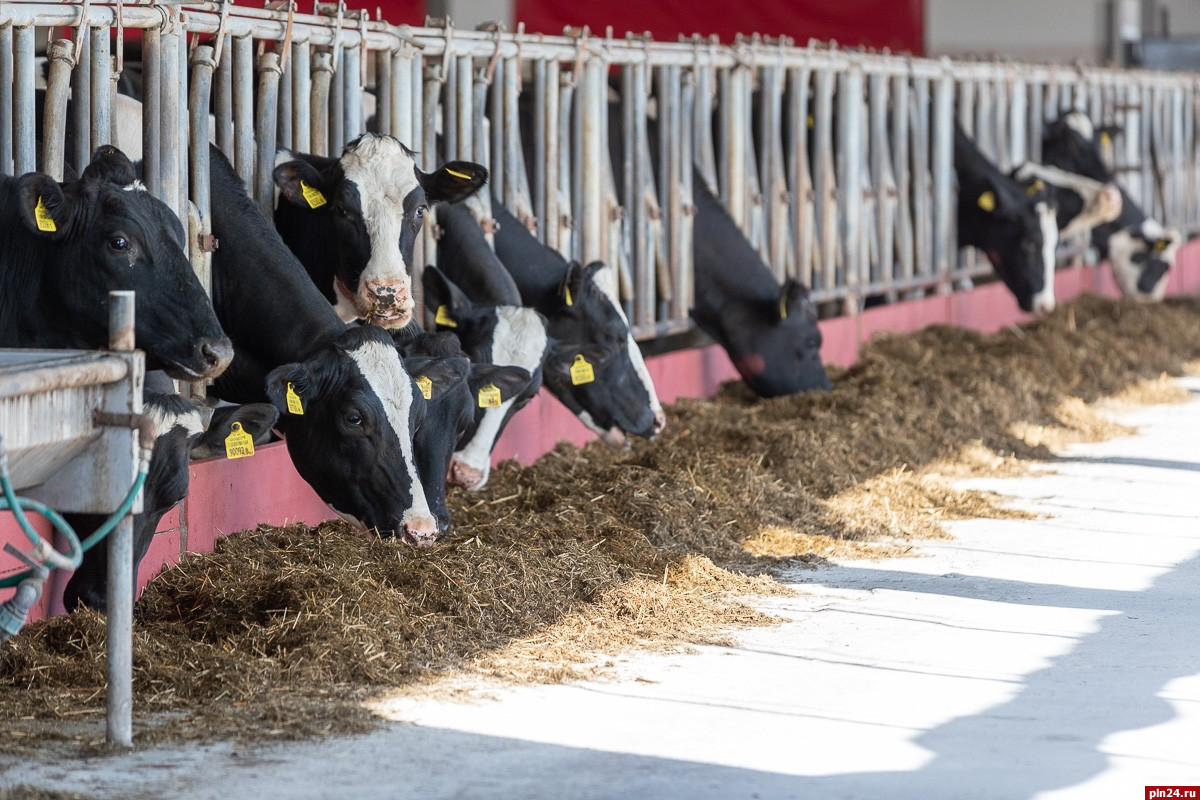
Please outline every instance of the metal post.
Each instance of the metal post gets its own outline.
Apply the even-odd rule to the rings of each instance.
[[[106,738],[109,743],[121,747],[132,747],[132,617],[134,588],[132,547],[133,529],[133,514],[127,514],[108,535],[107,594],[107,653]],[[109,349],[126,352],[134,350],[134,315],[135,299],[133,291],[116,291],[109,294]]]
[[[13,102],[14,146],[14,174],[18,175],[36,171],[36,150],[35,97],[36,65],[34,60],[35,28],[31,25],[15,28]]]
[[[406,55],[408,48],[404,47],[392,55],[392,69],[393,73],[392,84],[393,98],[391,106],[392,119],[391,124],[391,134],[411,148],[416,142],[415,128],[417,120],[414,115],[413,102],[413,74],[414,60]]]
[[[68,92],[70,87],[71,71],[75,64],[73,43],[66,38],[50,41],[47,50],[49,64],[43,121],[43,146],[41,171],[62,182],[64,176],[65,134]]]
[[[183,182],[181,172],[180,133],[179,119],[183,100],[179,81],[180,67],[180,34],[177,25],[169,23],[160,35],[161,49],[161,79],[160,84],[161,108],[159,140],[160,148],[160,189],[156,193],[180,219],[185,216],[181,201]]]
[[[447,151],[446,158],[456,158],[471,159],[474,149],[473,134],[473,122],[474,112],[472,107],[473,89],[473,79],[472,60],[470,56],[463,56],[454,59],[452,69],[456,70],[455,93],[447,99],[447,108],[451,103],[456,106],[455,124],[457,133],[457,151]]]
[[[361,61],[363,54],[361,46],[348,46],[343,49],[343,62],[341,68],[342,85],[343,121],[339,150],[347,142],[359,136],[365,130],[363,116],[361,74]]]
[[[0,174],[13,174],[13,27],[11,23],[2,23],[0,27]]]
[[[347,48],[343,47],[340,52],[340,58],[333,60],[334,74],[331,79],[329,97],[329,126],[328,130],[329,144],[329,155],[335,155],[340,154],[346,141],[346,127],[345,108],[346,94]]]
[[[70,152],[64,152],[65,159],[69,161],[77,175],[81,173],[88,162],[91,151],[90,138],[92,116],[90,107],[91,91],[91,44],[90,29],[85,24],[79,28],[77,34],[82,39],[80,51],[76,55],[73,44],[71,58],[74,63],[70,81],[71,91],[70,113],[72,122],[73,141]]]
[[[318,155],[325,156],[330,153],[329,130],[330,111],[329,104],[330,89],[333,71],[331,53],[315,53],[312,60],[311,113],[312,128],[311,141],[312,152]]]
[[[488,108],[488,116],[491,122],[490,137],[490,148],[495,157],[489,166],[491,193],[504,201],[506,180],[505,143],[507,119],[505,113],[505,72],[508,65],[506,59],[495,58],[493,67]],[[536,117],[545,110],[536,106],[532,110],[535,116],[535,129],[537,125]],[[536,62],[535,67],[535,82],[537,67],[544,67],[544,62]]]
[[[291,57],[290,47],[285,55],[283,42],[277,44],[277,52],[280,56],[281,70],[281,77],[277,100],[276,129],[276,147],[289,148],[293,147],[293,95],[292,91],[294,63]]]
[[[147,28],[142,34],[143,88],[143,116],[142,123],[143,145],[143,182],[151,193],[162,197],[161,168],[161,135],[162,95],[160,89],[162,78],[162,53],[161,32],[159,28]]]
[[[579,87],[580,126],[579,130],[581,173],[579,207],[581,231],[580,256],[584,263],[602,258],[604,246],[600,222],[603,206],[602,144],[601,140],[602,116],[608,107],[600,101],[607,87],[602,70],[604,66],[597,56],[586,61],[583,68],[583,78]]]
[[[191,201],[200,217],[199,222],[198,238],[191,238],[189,242],[193,268],[206,292],[211,298],[211,255],[203,245],[206,240],[201,237],[211,234],[208,129],[208,110],[211,84],[214,70],[213,49],[208,46],[196,46],[191,55],[192,78],[190,86],[189,105],[192,120],[190,133],[191,167],[189,185]]]
[[[112,121],[110,83],[111,85],[112,63],[111,45],[108,27],[94,27],[91,32],[90,43],[91,64],[90,71],[91,83],[90,87],[91,99],[90,144],[92,149],[111,142]],[[85,155],[85,163],[89,154]]]
[[[838,182],[842,188],[839,207],[841,219],[840,229],[845,283],[847,295],[845,312],[849,314],[857,313],[862,276],[861,227],[862,205],[862,141],[863,76],[860,66],[856,63],[838,77],[838,144],[837,167]]]
[[[933,235],[932,248],[933,264],[937,275],[943,280],[942,287],[944,291],[950,288],[947,282],[950,272],[953,268],[956,249],[954,238],[954,223],[955,217],[953,183],[955,179],[953,167],[953,79],[947,62],[946,74],[937,80],[931,120],[933,196]]]
[[[375,118],[375,130],[382,134],[394,135],[392,106],[395,99],[392,85],[393,73],[392,50],[381,50],[376,53],[375,88],[375,95],[377,99]]]
[[[232,50],[231,37],[226,34],[221,50],[221,59],[217,65],[214,80],[216,139],[216,146],[229,158],[231,163],[235,162],[233,110],[232,61]]]
[[[254,128],[254,58],[252,37],[248,36],[234,37],[232,46],[233,114],[235,158],[234,162],[237,173],[248,186],[253,186],[255,155]]]
[[[523,189],[520,184],[521,161],[523,157],[521,150],[521,131],[519,117],[520,76],[517,61],[505,59],[502,77],[503,115],[502,119],[503,135],[503,148],[496,156],[496,161],[502,161],[505,179],[503,196],[505,205],[511,210],[515,211],[531,198],[518,199]]]
[[[310,47],[307,41],[293,41],[291,51],[292,135],[292,139],[288,146],[299,152],[310,153],[312,146],[312,69],[310,57]]]
[[[255,185],[255,198],[269,219],[273,213],[274,190],[273,173],[276,148],[276,115],[281,74],[279,53],[267,52],[258,58],[258,100],[256,130],[258,145]]]

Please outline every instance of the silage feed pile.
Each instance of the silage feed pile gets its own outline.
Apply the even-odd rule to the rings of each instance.
[[[459,669],[510,680],[562,680],[592,673],[624,649],[722,641],[733,626],[768,622],[746,599],[785,590],[770,577],[775,567],[824,558],[902,552],[913,537],[942,535],[940,520],[1013,514],[983,494],[953,490],[930,473],[1012,470],[1022,459],[1051,457],[1044,442],[1111,435],[1115,429],[1083,405],[1173,373],[1200,355],[1200,302],[1189,299],[1141,307],[1088,297],[1060,308],[1049,319],[989,336],[946,327],[872,341],[855,367],[835,375],[832,392],[761,401],[732,384],[715,401],[684,400],[668,410],[669,428],[658,440],[621,452],[561,445],[531,468],[502,464],[484,492],[452,494],[453,538],[427,551],[369,538],[340,523],[252,530],[221,539],[215,553],[191,556],[155,579],[142,596],[135,614],[135,709],[139,716],[164,711],[135,725],[140,740],[213,735],[291,736],[358,728],[369,723],[358,701],[385,687],[410,686]],[[0,715],[18,736],[44,736],[46,720],[93,719],[104,711],[103,618],[79,613],[35,624],[0,649]]]

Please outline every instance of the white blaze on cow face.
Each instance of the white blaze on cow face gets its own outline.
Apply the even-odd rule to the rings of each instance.
[[[1058,241],[1058,229],[1055,209],[1044,202],[1034,204],[1042,234],[1042,255],[1044,274],[1044,288],[1033,296],[1031,307],[1034,314],[1047,314],[1053,311],[1056,305],[1054,287],[1056,252]]]
[[[1108,250],[1114,278],[1123,296],[1139,300],[1154,302],[1161,301],[1165,295],[1168,273],[1163,273],[1149,290],[1139,286],[1143,273],[1150,265],[1151,258],[1160,261],[1169,267],[1173,264],[1182,241],[1182,236],[1178,230],[1165,228],[1154,219],[1146,218],[1137,231],[1123,230],[1113,234],[1109,239]],[[1161,249],[1155,250],[1155,242],[1165,242]]]
[[[1086,140],[1090,142],[1094,139],[1095,131],[1093,123],[1087,115],[1078,111],[1072,111],[1065,115],[1063,119],[1066,125],[1078,133]]]
[[[411,423],[414,399],[412,380],[404,370],[396,349],[381,342],[369,341],[348,353],[371,389],[382,403],[388,422],[399,441],[402,459],[411,484],[412,506],[403,513],[401,521],[406,529],[436,533],[436,523],[430,510],[415,464],[413,449],[413,433]]]
[[[347,149],[339,161],[345,177],[356,185],[361,203],[361,214],[370,244],[370,258],[360,277],[355,302],[360,317],[389,329],[399,329],[410,322],[414,305],[408,264],[399,244],[405,226],[412,223],[406,216],[405,199],[420,189],[414,158],[400,142],[390,137],[364,135],[352,149]]]
[[[182,428],[189,438],[203,434],[205,429],[200,412],[193,406],[186,412],[179,412],[170,410],[155,403],[147,403],[144,409],[145,413],[149,416],[153,425],[156,437],[164,435],[177,426]]]
[[[659,433],[665,428],[666,418],[651,377],[635,339],[630,329],[627,335],[627,351],[631,362],[648,395],[651,408],[654,414],[654,433]],[[626,324],[627,330],[630,326],[617,295],[615,270],[606,265],[595,273],[594,280],[619,316]],[[610,432],[603,432],[606,441],[614,434]],[[623,445],[624,434],[620,438]]]
[[[533,374],[538,368],[549,345],[544,320],[535,310],[516,306],[496,306],[497,320],[493,335],[491,361],[494,365],[520,367]],[[453,456],[451,473],[458,476],[469,490],[481,490],[486,484],[490,473],[491,455],[505,419],[515,399],[510,397],[499,406],[486,409],[471,440]]]

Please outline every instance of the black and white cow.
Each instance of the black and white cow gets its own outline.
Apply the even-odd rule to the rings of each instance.
[[[830,383],[820,357],[822,337],[806,286],[791,278],[782,287],[697,170],[693,175],[693,189],[696,212],[694,235],[695,300],[691,315],[699,327],[723,347],[746,384],[761,397],[773,397],[813,390],[829,390]]]
[[[1013,294],[1022,310],[1039,314],[1049,313],[1055,308],[1054,277],[1058,239],[1057,210],[1050,195],[1043,190],[1030,197],[1024,186],[1000,172],[956,124],[954,143],[954,166],[958,181],[958,199],[957,218],[959,246],[974,246],[987,256],[997,274]]]
[[[421,333],[409,339],[403,349],[406,367],[422,387],[424,365],[431,359],[453,362],[466,379],[439,387],[424,386],[429,393],[425,423],[416,433],[414,440],[418,472],[425,488],[427,500],[438,525],[438,537],[443,537],[450,531],[451,521],[446,499],[446,484],[453,457],[473,435],[477,424],[479,392],[486,387],[498,393],[502,403],[509,401],[530,384],[531,377],[528,371],[518,367],[472,363],[463,351],[457,337],[451,334]]]
[[[135,341],[145,353],[147,368],[167,370],[173,377],[196,380],[218,376],[230,362],[234,352],[186,256],[184,228],[166,205],[143,190],[127,157],[114,147],[100,147],[79,180],[61,184],[42,174],[32,173],[16,178],[0,176],[0,346],[90,349],[108,345],[108,293],[112,290],[135,290]]]
[[[651,439],[664,429],[667,421],[649,372],[616,295],[616,280],[612,268],[599,261],[585,265],[567,260],[537,240],[498,200],[493,199],[492,212],[499,226],[495,234],[496,253],[517,286],[523,303],[544,315],[551,339],[566,345],[563,351],[588,345],[597,345],[609,354],[601,364],[593,365],[594,381],[574,383],[568,369],[555,368],[543,371],[544,385],[591,430],[610,446],[623,447],[629,434]]]
[[[347,144],[339,158],[328,158],[279,150],[273,177],[281,195],[275,207],[275,225],[284,241],[300,259],[312,279],[343,320],[362,319],[389,329],[400,329],[410,322],[414,305],[410,277],[414,244],[429,204],[457,202],[475,193],[486,182],[487,170],[473,162],[453,161],[428,174],[418,169],[413,152],[390,135],[365,134]]]
[[[1027,195],[1032,196],[1043,190],[1051,195],[1057,210],[1057,223],[1060,241],[1076,236],[1090,233],[1097,226],[1114,221],[1120,216],[1123,205],[1121,190],[1114,183],[1104,183],[1051,166],[1025,162],[1009,174],[1024,187]]]
[[[295,468],[325,502],[345,518],[387,536],[403,534],[407,541],[431,543],[438,530],[416,469],[413,436],[424,420],[427,402],[405,369],[388,331],[369,325],[347,327],[314,285],[300,263],[279,238],[220,150],[210,147],[213,230],[221,243],[213,257],[213,294],[216,310],[235,347],[235,356],[229,369],[214,385],[213,395],[236,403],[269,399],[282,413],[280,422]],[[435,386],[452,381],[453,369],[446,365],[431,365],[424,372]]]
[[[465,353],[475,363],[519,367],[531,375],[528,383],[497,406],[477,404],[473,425],[451,460],[448,481],[475,491],[486,484],[491,468],[491,454],[502,431],[514,414],[535,396],[542,385],[543,361],[551,355],[546,319],[534,309],[522,306],[519,290],[488,243],[474,213],[467,208],[465,204],[440,206],[435,212],[441,232],[437,247],[437,267],[427,268],[423,276],[426,310],[439,330],[451,331],[458,337]]]
[[[224,442],[235,422],[259,445],[267,440],[280,412],[273,406],[265,403],[210,409],[178,395],[162,373],[147,374],[143,411],[152,419],[156,436],[147,478],[143,491],[143,512],[133,517],[133,566],[135,582],[139,566],[163,517],[186,496],[189,483],[189,459],[224,451]],[[64,605],[69,612],[82,605],[102,612],[106,611],[108,547],[101,542],[84,554],[82,563],[69,579],[64,592]],[[103,523],[105,515],[67,514],[65,519],[82,535],[88,535]]]
[[[1184,239],[1178,229],[1165,227],[1142,210],[1124,189],[1120,188],[1122,204],[1118,217],[1093,229],[1092,242],[1102,257],[1110,260],[1115,280],[1124,296],[1145,301],[1160,301],[1166,292],[1167,274]],[[1082,112],[1070,112],[1047,126],[1043,141],[1043,157],[1047,164],[1108,184],[1114,181],[1113,173],[1103,160],[1095,129],[1090,119]]]

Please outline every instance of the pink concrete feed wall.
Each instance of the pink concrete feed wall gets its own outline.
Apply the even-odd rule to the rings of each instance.
[[[296,522],[315,523],[335,516],[295,472],[282,442],[260,448],[253,458],[237,460],[211,459],[192,463],[189,498],[163,521],[141,569],[137,591],[165,566],[178,562],[184,553],[210,551],[218,537],[263,523],[281,525]],[[821,323],[824,339],[823,357],[826,363],[847,366],[855,362],[861,345],[877,332],[910,332],[932,324],[952,324],[990,332],[1026,318],[1004,286],[997,282],[968,291],[874,308],[856,316],[832,319]],[[593,435],[544,390],[509,425],[495,450],[495,461],[514,458],[528,465],[562,439],[583,445]],[[664,404],[682,397],[710,397],[721,382],[738,377],[722,350],[716,345],[649,358],[648,367]],[[1057,272],[1056,293],[1061,302],[1088,291],[1116,297],[1118,292],[1107,268],[1075,267]],[[1200,241],[1182,247],[1169,278],[1169,294],[1195,293],[1200,286],[1200,245]],[[34,617],[60,612],[65,576],[56,578]],[[7,513],[0,515],[0,543],[25,541]],[[9,556],[0,556],[0,576],[17,571]],[[0,602],[12,592],[2,592]]]

